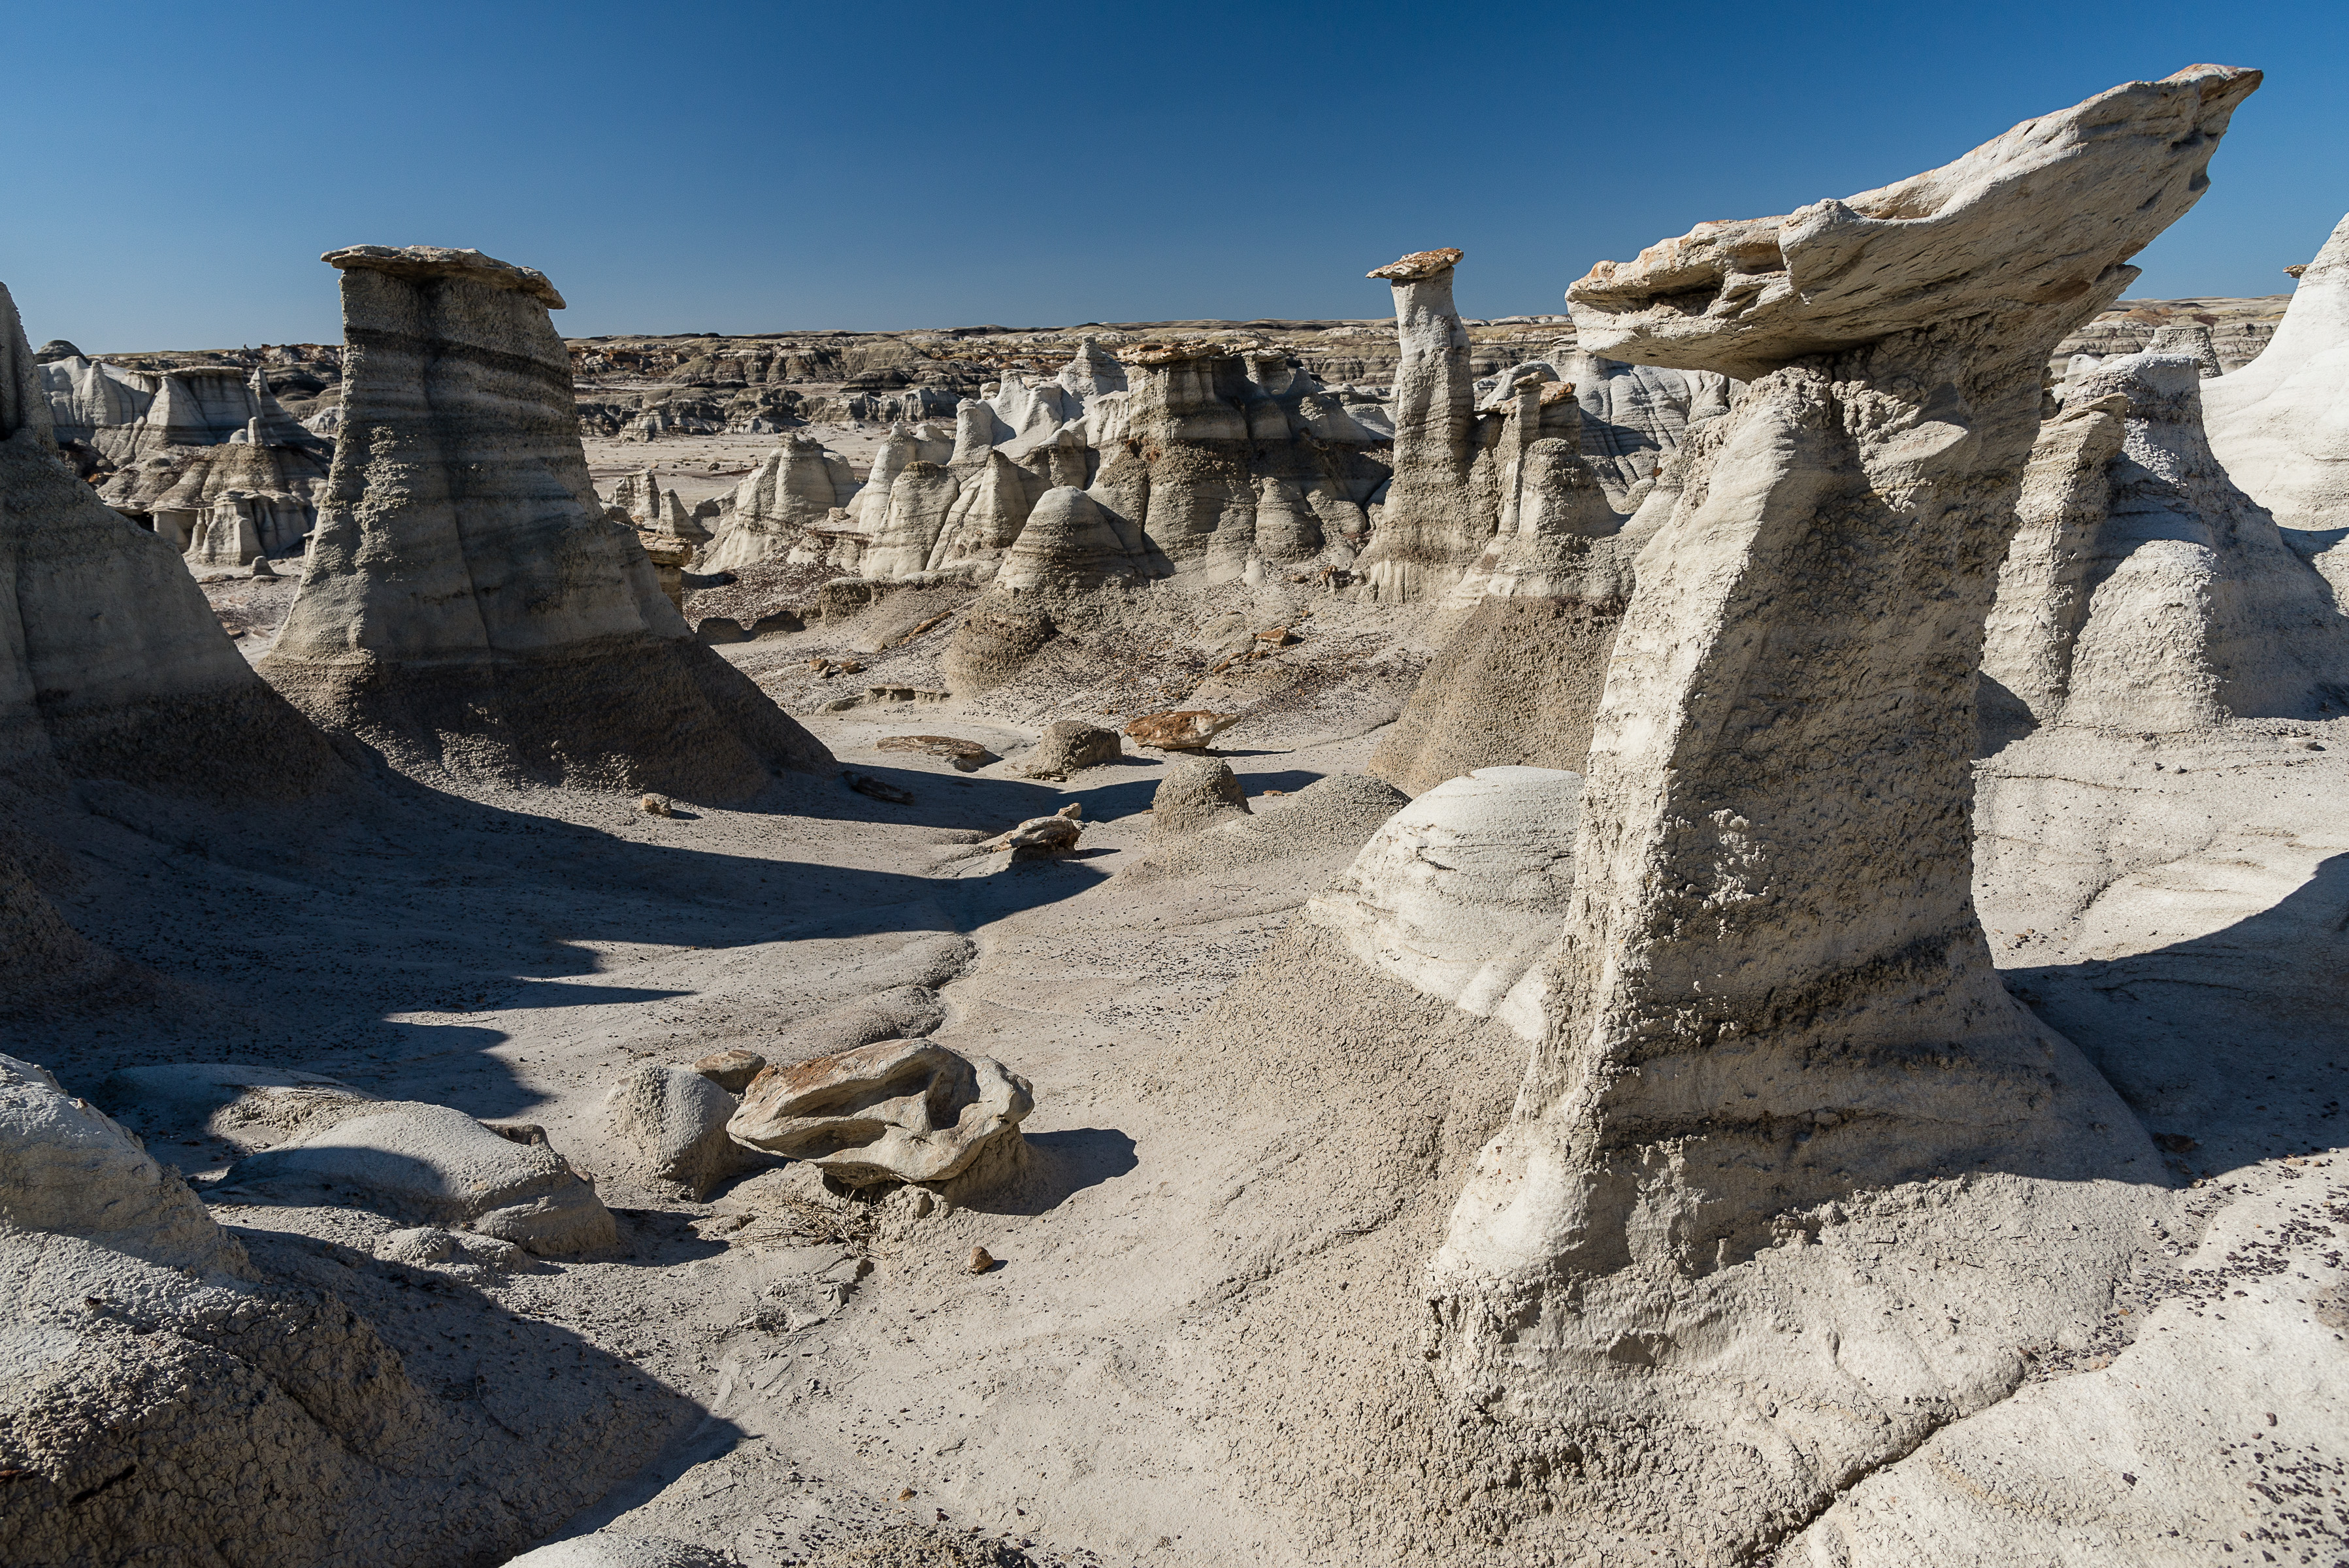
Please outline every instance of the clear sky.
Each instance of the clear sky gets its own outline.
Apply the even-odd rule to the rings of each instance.
[[[17,4],[8,15],[3,87],[14,143],[0,162],[0,267],[35,341],[62,335],[94,352],[338,338],[336,284],[317,253],[351,242],[464,245],[545,270],[572,302],[556,322],[569,335],[1382,315],[1389,292],[1361,274],[1408,250],[1461,245],[1461,306],[1480,316],[1555,311],[1574,277],[1702,220],[1772,214],[1937,166],[2012,125],[2116,84],[2207,60],[2263,68],[2268,82],[2237,115],[2200,206],[2141,256],[2137,297],[2280,293],[2349,205],[2349,4],[2006,5],[1356,3],[989,4]]]

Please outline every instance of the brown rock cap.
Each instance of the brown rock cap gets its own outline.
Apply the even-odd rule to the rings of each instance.
[[[1422,281],[1434,277],[1454,267],[1464,259],[1464,253],[1461,249],[1446,247],[1406,254],[1396,261],[1365,274],[1369,278],[1381,278],[1395,282]]]
[[[566,302],[542,272],[490,257],[476,250],[426,246],[356,245],[323,253],[320,259],[339,270],[361,269],[379,271],[411,280],[437,276],[466,276],[481,283],[527,293],[554,310],[566,308]]]

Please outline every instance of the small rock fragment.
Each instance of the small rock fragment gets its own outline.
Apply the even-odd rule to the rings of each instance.
[[[967,1271],[974,1274],[985,1274],[996,1265],[997,1260],[982,1246],[974,1246],[966,1264]]]
[[[647,793],[641,797],[637,806],[644,814],[671,818],[674,814],[674,803],[668,796],[654,793]]]
[[[767,1065],[763,1055],[744,1048],[735,1047],[703,1057],[693,1064],[694,1070],[729,1092],[740,1095]]]
[[[1124,734],[1144,747],[1164,750],[1191,750],[1203,748],[1217,734],[1237,722],[1241,716],[1219,714],[1205,709],[1168,711],[1142,717],[1125,726]]]
[[[895,804],[910,804],[916,799],[912,792],[871,776],[843,771],[842,778],[849,789],[870,798]]]

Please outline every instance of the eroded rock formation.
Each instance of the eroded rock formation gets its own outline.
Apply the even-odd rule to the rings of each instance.
[[[990,1143],[1019,1140],[1018,1124],[1033,1109],[1031,1086],[991,1058],[966,1057],[931,1040],[889,1039],[762,1073],[750,1086],[729,1129],[733,1139],[750,1147],[812,1162],[848,1185],[865,1186],[885,1181],[941,1182],[965,1173],[988,1152]]]
[[[2012,1387],[2024,1345],[2085,1332],[2125,1268],[2160,1170],[2144,1130],[2081,1056],[2007,994],[1992,966],[1971,894],[1972,684],[1992,582],[2040,410],[2040,367],[2064,334],[2122,292],[2131,256],[2197,201],[2211,152],[2259,73],[2200,66],[2030,121],[1939,170],[1782,218],[1702,225],[1624,265],[1602,263],[1568,294],[1588,350],[1750,380],[1644,556],[1594,726],[1565,934],[1540,963],[1547,1024],[1509,1123],[1482,1153],[1433,1269],[1441,1365],[1452,1388],[1500,1422],[1503,1447],[1547,1454],[1570,1442],[1597,1505],[1688,1555],[1744,1551],[1819,1507],[1842,1477],[1904,1450],[1940,1422]],[[1958,1233],[1971,1238],[1961,1272],[1928,1266]],[[1898,1305],[1878,1277],[1900,1259]]]
[[[2344,603],[2349,603],[2349,552],[2341,531],[2349,530],[2349,217],[2344,218],[2300,276],[2290,305],[2267,346],[2255,359],[2201,388],[2210,446],[2231,480],[2270,513],[2295,548],[2313,559]]]
[[[736,798],[761,787],[776,769],[826,769],[826,752],[741,675],[693,639],[629,529],[607,520],[589,480],[571,404],[569,360],[547,315],[563,301],[542,274],[465,251],[357,246],[327,254],[341,272],[347,340],[343,430],[306,574],[266,665],[271,680],[325,726],[357,736],[402,767],[709,799]]]
[[[235,649],[171,545],[101,504],[60,455],[50,437],[50,407],[11,300],[0,288],[0,601],[14,607],[0,629],[0,780],[42,791],[61,791],[71,779],[114,779],[176,794],[215,799],[290,798],[308,794],[344,776],[323,738],[265,685]]]
[[[2104,361],[2068,386],[2064,408],[2044,427],[2024,478],[2018,531],[2003,565],[1982,655],[1984,721],[1992,728],[2054,722],[2153,731],[2182,731],[2244,717],[2315,717],[2349,709],[2349,624],[2323,578],[2287,545],[2271,518],[2230,482],[2204,438],[2200,393],[2212,383],[2199,354],[2152,352]]]

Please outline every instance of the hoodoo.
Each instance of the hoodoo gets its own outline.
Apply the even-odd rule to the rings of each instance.
[[[2137,273],[2124,263],[2199,198],[2207,162],[2258,72],[2202,65],[2030,121],[1936,171],[1781,218],[1705,224],[1622,265],[1601,262],[1568,296],[1588,350],[1751,379],[1643,559],[1595,720],[1565,932],[1541,963],[1547,1024],[1507,1127],[1485,1148],[1433,1269],[1440,1361],[1454,1389],[1550,1454],[1567,1428],[1582,1469],[1619,1479],[1624,1519],[1723,1551],[1817,1509],[1844,1476],[1906,1450],[1940,1422],[2003,1394],[2022,1374],[2019,1352],[2103,1311],[2159,1164],[2144,1130],[2079,1054],[2007,994],[1993,967],[1971,895],[1972,686],[1996,564],[2013,531],[2017,484],[2039,419],[2039,370],[2064,333],[2112,302]],[[1947,1235],[1985,1239],[1957,1271],[1925,1266]],[[1876,1280],[1904,1256],[1898,1307]]]
[[[743,676],[693,639],[630,530],[606,519],[588,477],[573,405],[568,356],[547,315],[564,303],[542,273],[467,251],[357,245],[323,258],[341,271],[347,345],[343,424],[307,572],[265,668],[274,683],[327,727],[354,735],[402,767],[718,799],[759,789],[776,769],[825,769],[830,755]]]

